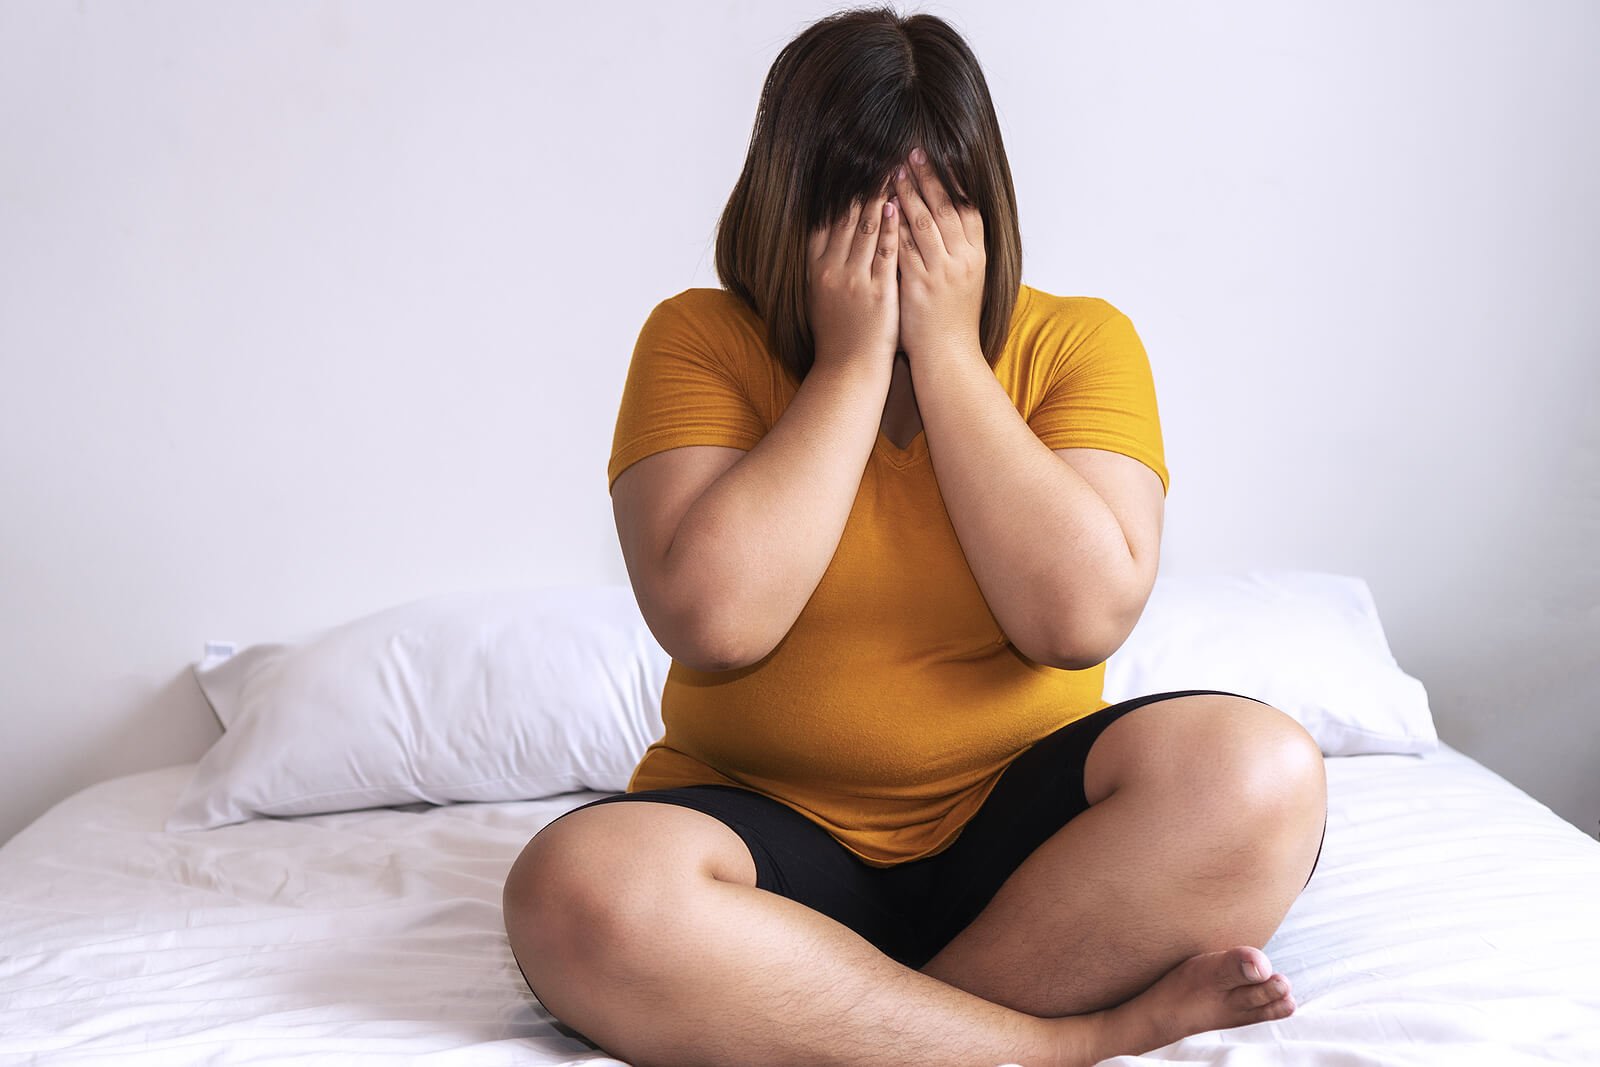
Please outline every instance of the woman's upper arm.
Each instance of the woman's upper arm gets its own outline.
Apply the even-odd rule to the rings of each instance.
[[[631,464],[615,478],[611,490],[614,516],[625,564],[643,616],[657,640],[670,655],[700,670],[713,668],[701,605],[691,600],[693,590],[672,585],[666,565],[667,553],[689,508],[719,477],[748,453],[742,448],[708,445],[675,447],[649,455]]]
[[[693,503],[767,434],[769,415],[756,400],[766,396],[759,372],[765,351],[745,336],[743,318],[731,293],[693,289],[658,303],[642,326],[631,358],[618,411],[607,475],[620,544],[639,606],[658,643],[676,659],[701,669],[726,658],[729,638],[719,630],[729,625],[730,590],[716,588],[717,559],[680,554],[668,567],[668,551]]]
[[[1116,519],[1133,560],[1124,594],[1116,604],[1105,604],[1103,624],[1085,628],[1080,637],[1093,642],[1073,660],[1087,664],[1101,663],[1123,643],[1141,614],[1151,592],[1158,567],[1165,498],[1169,482],[1152,369],[1142,341],[1128,316],[1105,301],[1076,298],[1077,308],[1064,301],[1065,322],[1078,322],[1086,309],[1101,316],[1077,343],[1047,352],[1049,383],[1044,396],[1029,414],[1028,423],[1040,440],[1090,484]]]

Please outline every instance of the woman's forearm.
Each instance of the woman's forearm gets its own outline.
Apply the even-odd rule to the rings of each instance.
[[[708,670],[729,670],[763,659],[785,636],[819,583],[839,544],[880,426],[893,364],[864,356],[859,359],[817,361],[774,426],[745,456],[731,466],[688,508],[668,548],[662,568],[670,602],[679,605]]]
[[[1080,670],[1102,661],[1134,625],[1144,602],[1139,593],[1141,569],[1114,514],[1090,484],[1034,435],[977,349],[967,352],[930,350],[912,355],[912,371],[932,463],[951,522],[990,610],[1016,647],[1035,661]]]

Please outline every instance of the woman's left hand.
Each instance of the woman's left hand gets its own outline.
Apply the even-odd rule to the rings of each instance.
[[[976,208],[956,205],[938,179],[922,148],[912,150],[910,162],[898,171],[895,180],[900,230],[898,249],[900,346],[912,360],[931,358],[942,351],[981,351],[980,322],[986,275],[986,256],[981,214]]]

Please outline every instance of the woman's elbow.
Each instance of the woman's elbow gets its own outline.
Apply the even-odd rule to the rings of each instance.
[[[1065,652],[1043,651],[1033,652],[1019,646],[1018,651],[1035,663],[1057,669],[1069,671],[1080,671],[1090,669],[1104,662],[1107,657],[1097,657],[1092,653],[1085,653],[1074,651]]]
[[[763,648],[749,627],[731,621],[732,612],[725,610],[684,611],[664,620],[660,628],[652,627],[661,646],[675,661],[697,672],[714,673],[740,669],[758,662],[770,654],[771,647]]]
[[[700,646],[684,646],[681,651],[668,650],[674,660],[695,671],[702,673],[714,673],[738,670],[760,661],[765,655],[748,654],[727,644],[707,644]]]
[[[1024,644],[1013,640],[1013,645],[1026,657],[1036,663],[1058,669],[1072,671],[1088,670],[1106,662],[1125,640],[1127,633],[1115,634],[1114,628],[1073,625],[1060,632],[1042,631]]]

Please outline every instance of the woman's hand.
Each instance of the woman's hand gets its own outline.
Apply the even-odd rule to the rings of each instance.
[[[913,361],[939,349],[970,352],[981,348],[980,322],[986,275],[986,255],[981,214],[975,207],[957,207],[939,181],[922,148],[913,149],[909,166],[900,168],[894,181],[899,205],[899,326],[901,346]]]
[[[896,273],[898,240],[897,213],[890,203],[891,190],[887,186],[866,203],[854,202],[848,215],[831,226],[815,229],[808,240],[808,317],[813,337],[817,365],[869,362],[887,375],[892,369],[899,329],[899,303]]]

